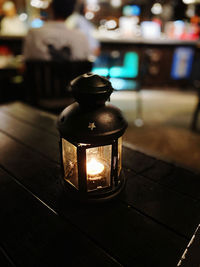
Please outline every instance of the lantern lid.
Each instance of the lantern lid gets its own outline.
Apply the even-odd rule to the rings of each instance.
[[[118,138],[123,135],[124,132],[127,127],[127,123],[119,109],[111,105],[105,105],[93,110],[89,109],[82,109],[78,103],[74,103],[62,111],[59,117],[57,126],[61,136],[62,137],[72,142],[79,143],[87,143],[92,144],[104,142],[114,139]]]
[[[104,104],[105,102],[109,97],[113,91],[112,85],[111,84],[109,80],[103,77],[93,73],[89,72],[79,76],[72,81],[70,85],[71,85],[72,93],[75,98],[79,104],[87,106],[89,105],[91,106]]]
[[[87,73],[78,77],[71,82],[72,91],[77,101],[63,110],[58,119],[58,123],[57,124],[61,137],[66,139],[74,143],[80,143],[95,144],[105,142],[109,142],[122,136],[127,127],[127,123],[119,109],[109,104],[105,104],[105,102],[113,91],[110,81],[103,77],[92,73]]]

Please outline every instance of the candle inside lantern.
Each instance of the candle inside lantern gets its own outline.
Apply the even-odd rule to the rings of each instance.
[[[88,175],[93,176],[98,175],[102,173],[104,169],[104,165],[100,162],[93,158],[88,162],[87,163],[87,171]],[[95,178],[96,177],[92,178],[95,179]],[[96,178],[99,179],[99,178],[100,177]]]
[[[111,164],[110,157],[111,159],[112,146],[110,145],[105,145],[107,146],[103,146],[93,147],[86,150],[86,170],[87,184],[87,188],[88,192],[96,190],[105,188],[110,186],[110,179],[111,181],[110,174]]]

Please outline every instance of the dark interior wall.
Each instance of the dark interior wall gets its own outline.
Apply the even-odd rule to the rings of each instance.
[[[173,2],[172,0],[172,4],[174,7],[174,20],[178,20],[186,18],[186,13],[185,15],[186,11],[187,5],[184,4],[182,0],[174,0]]]
[[[16,7],[18,12],[24,12],[25,10],[26,5],[25,0],[13,0],[14,3],[15,1]]]
[[[152,14],[151,13],[151,8],[154,2],[158,2],[162,4],[169,4],[174,7],[173,8],[174,10],[173,14],[174,14],[172,19],[176,20],[177,19],[181,19],[186,18],[185,16],[185,12],[187,7],[188,6],[184,4],[182,0],[161,0],[157,1],[153,0],[124,0],[122,5],[131,4],[136,4],[140,5],[142,9],[142,13],[141,14],[142,20],[146,20],[151,19]],[[110,5],[109,1],[102,1],[104,2],[100,2],[101,7],[101,11],[97,12],[93,22],[98,25],[99,20],[102,18],[110,17],[110,16],[114,17],[118,17],[122,15],[121,14],[122,8],[114,8]],[[26,0],[12,0],[16,5],[18,13],[24,12],[26,9]],[[0,0],[0,8],[2,3],[6,1],[7,0]],[[200,16],[200,9],[198,8],[198,12]]]
[[[185,19],[186,17],[185,12],[186,14],[187,5],[184,4],[182,0],[125,0],[122,2],[123,6],[118,8],[114,8],[111,6],[109,1],[104,1],[99,3],[101,7],[100,11],[96,13],[95,17],[93,20],[94,24],[98,24],[101,18],[102,19],[106,18],[106,19],[112,16],[113,17],[119,18],[121,16],[122,12],[122,7],[125,5],[139,5],[141,8],[141,14],[140,16],[141,20],[148,20],[152,19],[153,15],[151,12],[151,7],[152,7],[154,3],[158,2],[162,4],[164,7],[164,5],[168,5],[173,8],[172,9],[172,15],[169,20],[174,20]],[[161,19],[165,20],[164,18]]]

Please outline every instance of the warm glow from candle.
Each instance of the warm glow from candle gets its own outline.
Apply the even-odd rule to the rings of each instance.
[[[95,159],[93,158],[88,162],[87,163],[87,173],[90,175],[97,175],[101,173],[104,169],[104,165]]]

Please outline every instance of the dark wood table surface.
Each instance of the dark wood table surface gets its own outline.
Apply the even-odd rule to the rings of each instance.
[[[27,267],[50,266],[60,267],[65,266],[102,266],[125,266],[138,267],[142,266],[155,267],[171,267],[176,266],[200,220],[200,175],[193,172],[136,151],[127,146],[123,146],[123,167],[127,181],[124,191],[113,201],[98,205],[74,203],[62,189],[60,172],[58,134],[55,124],[55,116],[46,113],[19,102],[8,104],[0,105],[0,266],[23,266]]]

